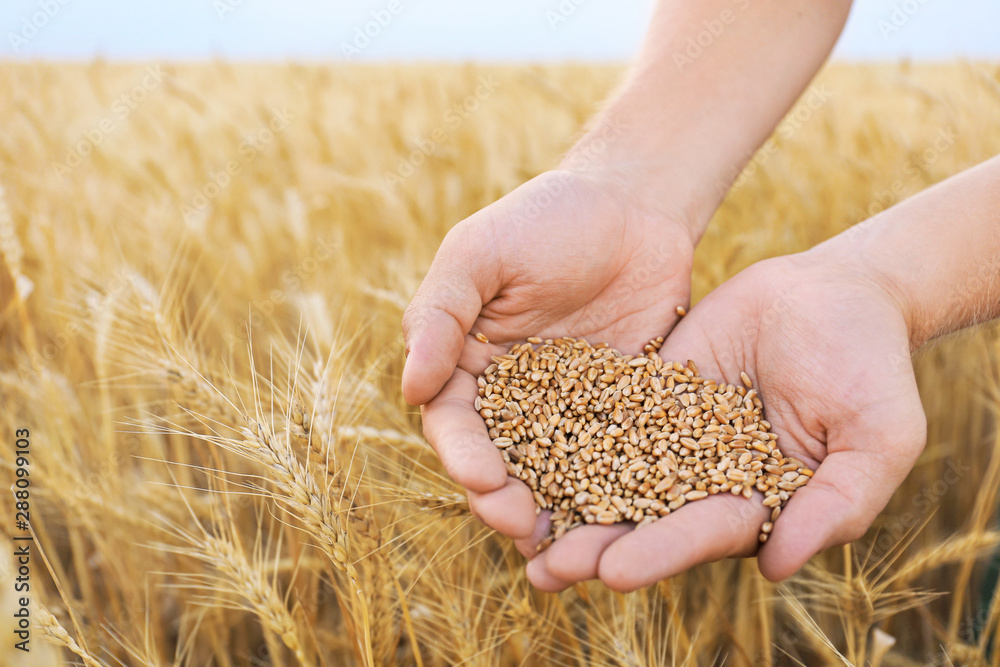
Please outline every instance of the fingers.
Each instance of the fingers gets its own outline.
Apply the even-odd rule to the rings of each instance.
[[[829,454],[822,462],[811,480],[795,492],[777,521],[771,536],[760,552],[759,565],[763,575],[773,581],[780,581],[795,573],[815,554],[827,548],[856,540],[862,537],[911,469],[926,441],[926,423],[915,385],[906,398],[883,405],[873,405],[871,410],[859,416],[843,427],[830,433]]]
[[[496,262],[482,238],[475,242],[466,240],[476,235],[467,232],[468,224],[453,229],[442,244],[426,276],[403,317],[403,329],[407,347],[407,357],[402,376],[403,397],[412,405],[423,405],[435,396],[451,375],[463,350],[465,339],[486,301],[494,297],[499,289],[499,276]]]
[[[507,471],[501,455],[489,437],[484,421],[475,409],[474,400],[478,392],[477,379],[462,369],[453,370],[451,378],[437,396],[423,407],[423,424],[424,434],[436,452],[449,476],[459,484],[472,491],[483,494],[503,488],[507,481]]]
[[[519,552],[528,560],[536,559],[540,554],[537,548],[540,543],[545,539],[549,532],[551,525],[551,511],[544,510],[537,515],[534,530],[530,536],[526,538],[514,540],[515,545]]]
[[[597,578],[600,559],[603,552],[610,544],[633,529],[633,524],[621,523],[609,526],[586,525],[571,530],[540,554],[529,573],[529,580],[534,584],[535,580],[532,575],[540,581],[555,579],[570,584]]]
[[[724,493],[685,505],[677,511],[622,536],[607,547],[600,558],[598,573],[601,579],[608,587],[621,592],[631,591],[676,575],[698,564],[732,556],[751,556],[756,549],[759,529],[769,516],[770,509],[763,506],[757,496],[751,499]]]
[[[843,452],[829,455],[820,466],[811,480],[796,492],[776,522],[768,543],[762,548],[759,563],[762,574],[771,581],[780,581],[797,572],[809,558],[828,547],[852,541],[861,537],[881,508],[871,509],[872,499],[871,480],[863,485],[858,479],[862,473],[851,461],[852,453]]]
[[[612,526],[584,526],[571,531],[540,553],[536,547],[548,536],[551,525],[549,511],[544,511],[539,514],[532,536],[514,541],[515,545],[524,557],[528,559],[526,574],[531,584],[536,588],[545,592],[559,592],[581,581],[595,578],[600,554],[607,544],[632,528],[623,524]],[[562,562],[567,559],[574,560],[576,564],[564,566]]]
[[[526,570],[526,574],[531,584],[536,588],[544,592],[556,593],[570,587],[574,583],[561,580],[550,573],[542,564],[542,555],[540,555],[527,563]]]
[[[508,476],[504,487],[488,493],[479,493],[472,491],[468,493],[470,509],[481,521],[498,532],[515,539],[529,539],[534,533],[537,521],[535,509],[536,505],[529,488],[519,480]]]
[[[465,335],[472,324],[458,319],[456,315],[440,306],[421,306],[417,310],[407,309],[407,323],[404,327],[407,349],[407,355],[402,375],[403,398],[411,405],[423,405],[434,397],[455,367],[464,345]],[[460,304],[456,303],[449,306],[459,310]]]

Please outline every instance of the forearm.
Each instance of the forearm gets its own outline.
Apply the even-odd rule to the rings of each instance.
[[[840,34],[850,6],[850,0],[819,2],[812,0],[660,0],[639,55],[626,80],[577,146],[570,150],[562,166],[572,169],[604,168],[627,182],[635,197],[650,206],[665,206],[688,217],[694,224],[693,237],[697,240],[718,204],[753,152],[764,142],[819,69]]]
[[[913,350],[938,336],[1000,316],[1000,155],[976,167],[944,181],[815,248],[818,253],[830,253],[853,264],[886,289],[900,305],[908,325]]]

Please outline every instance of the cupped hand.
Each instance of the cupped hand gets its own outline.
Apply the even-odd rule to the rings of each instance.
[[[797,571],[810,557],[823,549],[860,539],[912,467],[926,442],[926,423],[910,359],[910,337],[904,307],[886,285],[855,262],[834,255],[821,245],[810,252],[760,262],[728,281],[707,296],[676,326],[659,353],[666,360],[695,360],[702,375],[737,385],[744,370],[756,385],[781,451],[803,461],[816,472],[809,483],[796,491],[776,521],[769,540],[761,547],[757,536],[770,511],[759,502],[725,494],[689,504],[647,526],[633,530],[622,527],[617,539],[602,543],[571,531],[528,565],[530,581],[547,590],[561,589],[595,571],[610,588],[625,591],[648,585],[702,563],[726,557],[759,554],[759,568],[769,580],[782,580]]]
[[[539,176],[455,226],[444,239],[402,322],[408,352],[402,379],[404,396],[410,404],[422,405],[424,432],[451,477],[468,490],[472,510],[484,523],[518,540],[518,547],[529,557],[536,555],[535,546],[547,531],[547,512],[536,517],[535,504],[526,484],[507,475],[505,465],[473,403],[478,394],[477,377],[491,362],[491,356],[505,353],[511,345],[532,336],[551,337],[571,336],[610,344],[627,353],[640,353],[646,342],[669,331],[677,320],[676,307],[689,304],[693,240],[685,217],[643,208],[613,179],[571,171],[550,171]],[[584,532],[601,545],[621,532],[616,528]],[[474,337],[482,333],[491,341],[485,344]]]

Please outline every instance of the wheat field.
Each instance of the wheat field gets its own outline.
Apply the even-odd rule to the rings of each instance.
[[[0,479],[6,490],[16,483],[15,432],[30,431],[30,654],[15,649],[15,546],[21,544],[13,492],[0,499],[0,665],[584,665],[997,665],[1000,472],[1000,335],[989,325],[934,343],[914,358],[930,426],[928,449],[864,540],[817,556],[801,574],[778,586],[761,578],[752,560],[711,563],[642,591],[620,596],[591,581],[554,596],[531,590],[514,547],[471,517],[462,491],[447,478],[421,435],[419,413],[400,398],[401,315],[448,227],[555,163],[623,73],[617,66],[487,66],[119,65],[0,64]],[[808,248],[875,212],[1000,152],[1000,66],[987,63],[943,65],[835,65],[828,67],[738,179],[697,251],[693,300],[758,259]]]

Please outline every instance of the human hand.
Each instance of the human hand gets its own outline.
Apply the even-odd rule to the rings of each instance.
[[[476,374],[488,365],[489,356],[530,335],[582,337],[608,343],[625,352],[639,352],[646,340],[666,334],[675,322],[675,306],[688,304],[692,249],[732,181],[800,95],[833,46],[851,2],[743,7],[739,29],[695,63],[677,63],[676,48],[726,8],[723,1],[708,3],[661,2],[654,14],[646,40],[624,83],[563,160],[566,169],[545,173],[458,225],[445,240],[428,275],[403,318],[409,354],[403,377],[404,397],[412,404],[424,404],[424,430],[453,478],[470,490],[470,506],[486,523],[511,536],[526,537],[534,524],[536,543],[546,523],[532,519],[534,507],[526,486],[507,477],[500,457],[489,442],[480,417],[472,410]],[[474,342],[469,332],[482,332],[494,342],[488,345]],[[518,543],[525,555],[535,555],[532,540]],[[598,534],[604,539],[622,529],[617,527]]]
[[[548,529],[547,512],[538,517],[532,496],[524,482],[508,477],[505,465],[473,403],[478,395],[477,377],[491,362],[491,358],[530,336],[554,337],[571,336],[606,342],[625,352],[640,353],[646,342],[670,330],[677,318],[675,307],[688,305],[693,247],[698,234],[685,215],[647,209],[613,177],[563,170],[544,173],[455,226],[444,240],[403,321],[408,353],[402,383],[407,402],[422,405],[424,432],[451,477],[468,490],[471,510],[486,524],[518,540],[518,546],[529,558]],[[473,334],[481,332],[490,339],[488,345],[476,340]]]
[[[739,385],[741,370],[749,374],[759,391],[780,450],[817,470],[809,484],[797,490],[776,522],[769,540],[760,548],[757,536],[771,509],[729,493],[702,499],[639,529],[618,525],[616,540],[606,531],[595,537],[593,525],[573,529],[528,565],[529,580],[542,590],[559,590],[596,574],[612,589],[628,591],[674,575],[700,563],[731,556],[751,556],[759,551],[759,567],[767,578],[778,581],[796,572],[814,553],[861,537],[914,464],[926,441],[926,422],[909,357],[910,337],[906,311],[898,296],[857,262],[841,258],[821,245],[810,252],[764,261],[737,275],[707,296],[675,328],[659,352],[666,361],[694,359],[703,376]]]

